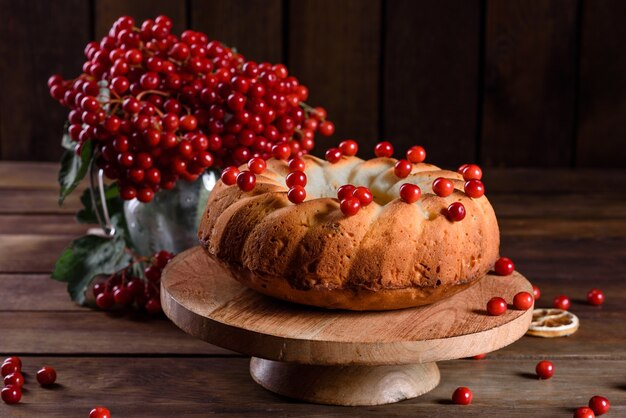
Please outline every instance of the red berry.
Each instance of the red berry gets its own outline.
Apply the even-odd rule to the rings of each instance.
[[[597,416],[602,415],[606,413],[610,410],[610,403],[608,399],[604,397],[595,395],[590,399],[588,405],[593,411]]]
[[[344,155],[349,156],[353,156],[357,154],[358,150],[358,145],[356,141],[352,140],[343,140],[339,145],[339,149],[342,153]]]
[[[287,175],[285,180],[287,187],[291,188],[292,187],[296,185],[302,186],[302,187],[306,186],[307,182],[307,177],[305,173],[301,171],[294,171],[292,172],[291,172]]]
[[[132,186],[126,185],[121,188],[120,192],[120,196],[121,196],[123,200],[131,200],[136,198],[137,197],[137,193],[136,188]]]
[[[179,126],[183,129],[187,131],[192,131],[196,129],[198,124],[197,120],[194,116],[190,115],[185,115],[180,118],[179,122]]]
[[[455,404],[460,405],[469,405],[472,401],[472,397],[473,397],[472,393],[470,389],[466,387],[458,387],[454,392],[452,396],[452,400]]]
[[[161,306],[160,300],[157,298],[152,298],[147,301],[147,302],[145,306],[146,311],[150,314],[154,315],[160,313],[162,309]]]
[[[115,289],[113,293],[115,302],[115,303],[121,306],[125,306],[129,304],[131,302],[132,298],[131,292],[125,287],[122,287]]]
[[[553,304],[554,308],[565,310],[569,309],[571,305],[571,303],[568,297],[564,295],[559,295],[553,300]]]
[[[339,187],[337,191],[337,196],[339,201],[340,201],[344,200],[353,196],[353,193],[356,188],[354,186],[350,184],[346,184]]]
[[[161,250],[156,254],[154,258],[154,265],[161,269],[165,268],[165,267],[174,256],[173,254],[167,251],[163,250]]]
[[[155,265],[152,265],[145,268],[144,273],[146,279],[152,282],[156,282],[160,280],[161,279],[162,271],[159,267]]]
[[[391,143],[386,141],[384,141],[377,144],[376,145],[374,150],[376,157],[391,157],[393,154],[394,149]]]
[[[4,358],[3,364],[6,363],[12,363],[17,364],[20,369],[21,369],[22,365],[22,363],[21,359],[17,356],[12,356],[5,359]]]
[[[337,148],[331,148],[326,151],[325,155],[325,159],[331,163],[333,164],[339,161],[342,157],[342,152]]]
[[[369,189],[367,187],[359,186],[354,189],[352,193],[352,196],[356,197],[360,202],[362,206],[366,206],[370,204],[373,200],[373,195]]]
[[[90,411],[89,418],[111,418],[111,414],[109,410],[107,408],[100,406],[96,407]]]
[[[137,198],[140,202],[145,203],[151,202],[154,197],[154,192],[151,188],[145,187],[140,189],[139,189],[137,193]]]
[[[37,373],[37,380],[41,386],[45,386],[54,384],[56,380],[57,376],[55,369],[49,366],[43,366]]]
[[[394,166],[394,173],[396,176],[400,178],[404,178],[408,177],[411,173],[412,168],[412,164],[407,160],[401,159],[396,162]]]
[[[513,264],[512,260],[506,257],[500,257],[495,264],[494,269],[497,274],[501,276],[507,276],[513,273],[515,269],[514,262]]]
[[[343,214],[347,216],[352,216],[357,214],[360,209],[361,205],[360,200],[354,197],[350,197],[340,201],[340,208]]]
[[[24,383],[24,378],[21,372],[17,371],[17,372],[12,373],[4,377],[4,385],[7,386],[11,386],[22,387]]]
[[[472,359],[476,360],[480,360],[485,358],[488,355],[486,354],[480,354],[473,356]]]
[[[507,309],[507,303],[503,298],[499,297],[493,297],[488,301],[487,306],[487,313],[492,316],[497,316],[501,315],[505,313]]]
[[[293,203],[297,204],[301,203],[305,200],[306,196],[306,192],[304,187],[300,185],[293,185],[289,190],[287,195],[289,200]]]
[[[514,297],[513,304],[517,310],[526,310],[530,309],[533,305],[533,297],[530,293],[526,292],[518,292]]]
[[[291,159],[288,164],[289,170],[290,172],[297,171],[304,171],[305,169],[305,162],[301,159],[296,157],[296,158]]]
[[[602,305],[604,301],[604,296],[603,292],[599,289],[591,289],[587,294],[587,300],[589,304],[599,306],[597,305]]]
[[[96,304],[100,309],[105,310],[111,309],[115,303],[113,293],[108,291],[105,291],[97,296],[96,299]]]
[[[240,172],[238,168],[233,166],[230,166],[223,170],[221,174],[221,179],[224,184],[229,185],[227,186],[234,185],[237,181],[237,177],[240,173]]]
[[[541,295],[540,288],[533,284],[532,286],[533,290],[533,297],[535,301],[539,299]]]
[[[541,360],[536,366],[536,372],[537,376],[541,379],[547,379],[551,378],[554,374],[555,369],[553,364],[550,362],[546,360]]]
[[[286,143],[278,143],[280,144],[275,144],[272,148],[272,154],[274,158],[278,159],[287,160],[291,154],[291,147]]]
[[[573,417],[576,418],[595,418],[596,415],[592,409],[587,407],[581,407],[577,409],[576,410]]]
[[[256,178],[255,174],[249,171],[245,170],[237,175],[236,181],[239,188],[243,191],[247,192],[253,190],[256,184]]]
[[[450,180],[440,177],[433,181],[432,188],[434,193],[438,196],[442,197],[446,197],[450,195],[454,192],[454,183]]]
[[[473,164],[466,165],[463,169],[462,173],[463,177],[466,181],[474,179],[479,180],[482,178],[482,172],[481,168],[477,165]]]
[[[251,159],[248,162],[248,166],[249,170],[255,174],[260,174],[264,172],[266,168],[266,164],[265,160],[261,158],[256,157]]]
[[[407,203],[411,204],[417,202],[421,195],[421,189],[416,185],[408,183],[403,183],[400,188],[400,195],[401,199]]]
[[[20,401],[22,396],[22,392],[20,388],[15,386],[9,386],[11,387],[6,387],[2,389],[1,394],[2,399],[5,403],[10,404],[15,404]]]
[[[144,291],[144,284],[142,280],[136,278],[131,280],[127,283],[126,287],[133,296],[136,296]]]
[[[333,134],[335,130],[335,127],[333,123],[327,120],[320,124],[318,128],[320,133],[325,136],[329,136]]]
[[[425,160],[426,156],[426,152],[424,148],[420,146],[412,146],[407,152],[407,159],[412,163],[421,163]]]
[[[454,202],[448,206],[447,210],[447,214],[449,219],[454,222],[462,221],[466,215],[466,211],[464,205],[460,202]]]
[[[478,198],[484,196],[485,190],[483,183],[479,180],[472,179],[467,181],[464,185],[464,189],[466,194],[472,198]]]

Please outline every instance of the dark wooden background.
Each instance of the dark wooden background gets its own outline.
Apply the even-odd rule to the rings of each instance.
[[[60,155],[59,140],[65,112],[47,95],[46,78],[56,71],[69,78],[80,71],[84,44],[96,36],[104,35],[115,18],[125,13],[141,19],[164,13],[174,19],[176,32],[190,27],[236,47],[250,59],[286,63],[293,74],[311,88],[310,103],[326,106],[338,129],[330,144],[347,137],[358,138],[369,151],[381,138],[395,142],[401,149],[418,142],[426,147],[431,161],[452,167],[472,160],[490,166],[585,167],[626,167],[626,2],[622,0],[388,0],[0,0],[0,160],[56,160]]]

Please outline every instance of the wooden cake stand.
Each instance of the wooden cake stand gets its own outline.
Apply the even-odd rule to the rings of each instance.
[[[333,311],[293,304],[268,297],[249,289],[233,279],[229,271],[208,257],[202,248],[195,247],[180,254],[169,263],[161,278],[161,298],[164,312],[175,324],[188,333],[213,344],[251,356],[250,373],[257,383],[269,390],[285,396],[316,403],[343,405],[374,405],[391,403],[422,395],[439,385],[440,376],[436,361],[455,359],[490,352],[510,344],[524,335],[532,319],[532,309],[521,311],[510,309],[502,316],[488,316],[485,310],[487,301],[494,296],[501,296],[510,302],[519,291],[533,292],[530,283],[518,273],[505,277],[489,275],[465,291],[432,305],[402,310],[377,312]]]

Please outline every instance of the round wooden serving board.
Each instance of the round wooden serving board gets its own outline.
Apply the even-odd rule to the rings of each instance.
[[[393,402],[420,395],[434,388],[439,383],[439,372],[434,362],[471,356],[496,350],[510,344],[525,334],[532,319],[532,309],[521,311],[510,309],[504,314],[496,317],[487,315],[485,305],[492,296],[501,296],[510,302],[519,291],[533,292],[530,283],[519,273],[504,277],[488,275],[467,290],[429,306],[384,312],[361,312],[323,309],[294,304],[267,297],[247,288],[231,277],[231,273],[213,259],[200,247],[195,247],[175,257],[166,267],[161,280],[161,298],[164,312],[175,324],[188,333],[216,345],[252,356],[251,375],[259,384],[277,393],[313,402],[347,405],[370,405]]]

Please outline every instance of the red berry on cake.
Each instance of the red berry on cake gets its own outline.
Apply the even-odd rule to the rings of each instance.
[[[472,397],[473,397],[472,393],[470,389],[466,387],[458,387],[454,392],[452,396],[452,400],[455,404],[460,405],[469,405],[472,401]]]
[[[258,157],[254,157],[248,161],[248,167],[251,172],[255,174],[260,174],[264,172],[266,168],[266,163],[264,159]]]
[[[409,176],[411,172],[412,168],[412,164],[407,160],[401,159],[396,162],[394,166],[394,173],[397,177],[401,178],[405,178]]]
[[[292,187],[296,185],[302,186],[306,186],[307,182],[307,177],[305,173],[301,171],[293,171],[288,174],[285,179],[287,187]]]
[[[347,216],[352,216],[357,214],[360,209],[361,205],[360,200],[354,197],[350,197],[345,199],[340,202],[340,208],[343,214]]]
[[[287,160],[291,154],[291,148],[289,144],[285,143],[278,143],[280,144],[275,144],[272,148],[272,154],[274,158],[283,160]]]
[[[494,269],[497,274],[501,276],[507,276],[513,273],[515,269],[514,262],[513,264],[512,260],[506,257],[500,257],[495,264]]]
[[[446,197],[450,195],[454,192],[454,185],[452,181],[441,177],[434,180],[432,186],[433,192],[438,196],[442,197]]]
[[[485,192],[484,184],[479,180],[472,179],[467,181],[464,185],[464,189],[466,194],[472,198],[479,198],[483,196]]]
[[[424,161],[426,157],[426,153],[425,149],[421,146],[412,146],[407,152],[407,158],[410,162],[415,164],[420,163]]]
[[[377,144],[376,143],[375,149],[375,153],[376,157],[391,157],[393,154],[394,149],[393,148],[392,144],[386,141],[384,141]]]
[[[553,300],[553,304],[554,308],[565,310],[569,310],[571,304],[570,300],[567,296],[563,295],[559,295]]]
[[[329,136],[333,134],[335,130],[335,127],[333,123],[329,121],[323,121],[319,126],[319,131],[321,134],[325,136]]]
[[[526,292],[518,292],[514,297],[513,304],[517,310],[526,310],[530,309],[533,305],[533,301],[534,301],[533,297],[530,293]]]
[[[473,164],[469,164],[463,169],[462,173],[463,177],[466,181],[474,179],[479,181],[482,177],[482,172],[481,168],[477,165]]]
[[[331,148],[326,151],[325,156],[326,160],[331,163],[333,164],[337,162],[341,159],[342,155],[342,152],[337,148]]]
[[[466,211],[464,205],[460,202],[454,202],[448,206],[447,210],[447,214],[449,219],[454,222],[458,222],[464,219],[466,215]]]
[[[346,141],[342,141],[339,145],[339,149],[342,153],[343,155],[348,156],[353,156],[357,154],[358,150],[358,145],[356,141],[352,140],[344,140]]]
[[[290,172],[297,171],[304,171],[305,169],[305,163],[301,158],[296,157],[296,158],[291,159],[288,164],[289,170]]]
[[[238,176],[240,172],[238,168],[234,166],[231,166],[224,169],[221,174],[221,179],[223,183],[230,186],[235,184],[237,180],[237,176]]]
[[[300,185],[293,185],[289,190],[287,195],[289,200],[293,203],[297,204],[301,203],[305,200],[306,196],[306,192],[304,187]]]
[[[338,200],[341,201],[350,197],[352,197],[353,193],[353,192],[356,188],[356,187],[350,184],[345,184],[347,185],[340,186],[337,191]]]
[[[366,206],[370,204],[373,200],[373,195],[371,192],[367,187],[360,186],[358,187],[357,187],[353,190],[352,195],[357,198],[360,202],[362,206]]]
[[[462,165],[457,169],[457,173],[462,174],[463,174],[463,171],[470,165],[468,164],[464,164]]]
[[[239,188],[243,191],[249,191],[253,190],[256,184],[256,178],[255,174],[249,171],[245,170],[237,175],[236,181]]]
[[[499,297],[494,297],[488,301],[487,306],[487,311],[489,315],[493,316],[497,316],[501,315],[505,313],[507,309],[507,303],[503,298]]]
[[[408,183],[403,183],[400,188],[400,196],[403,201],[410,204],[414,203],[418,201],[421,195],[421,189],[416,185]]]
[[[591,289],[587,294],[587,300],[589,304],[597,306],[603,304],[604,300],[604,296],[603,292],[599,289]]]

